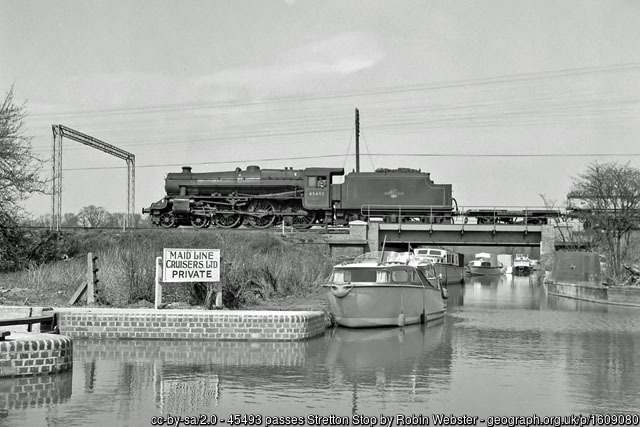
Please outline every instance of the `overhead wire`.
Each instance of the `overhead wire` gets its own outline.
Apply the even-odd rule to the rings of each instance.
[[[508,153],[498,153],[494,154],[480,153],[468,153],[464,154],[456,153],[371,153],[370,156],[377,157],[422,157],[445,158],[449,157],[458,158],[563,158],[570,157],[580,158],[593,157],[597,158],[602,157],[640,157],[640,153],[532,153],[528,154]],[[322,154],[324,155],[263,158],[224,160],[200,162],[189,162],[190,166],[199,165],[230,164],[257,162],[266,162],[290,160],[306,160],[330,158],[341,158],[345,154]],[[64,171],[81,171],[115,169],[126,169],[126,166],[106,166],[102,167],[63,168]],[[184,163],[170,163],[158,164],[136,165],[136,168],[148,168],[165,167],[182,166]]]
[[[371,90],[335,93],[331,94],[302,96],[278,97],[237,102],[222,102],[193,104],[183,103],[159,106],[155,105],[112,109],[70,111],[57,113],[38,113],[31,115],[35,117],[59,117],[65,115],[77,116],[95,114],[122,114],[151,113],[163,111],[177,111],[191,109],[222,108],[296,102],[349,98],[367,95],[379,95],[384,94],[455,88],[478,85],[487,85],[530,80],[537,80],[561,77],[603,73],[610,72],[635,70],[640,69],[640,63],[633,62],[606,66],[598,66],[578,67],[545,71],[512,74],[483,78],[441,82],[423,85],[411,85],[388,87]]]
[[[590,118],[617,120],[621,122],[634,114],[633,108],[640,106],[640,96],[606,100],[589,98],[599,92],[588,90],[569,94],[548,89],[536,98],[519,98],[511,90],[506,98],[496,98],[482,92],[484,87],[500,84],[529,83],[540,80],[597,73],[626,71],[640,69],[640,64],[632,63],[606,67],[588,67],[538,73],[528,73],[484,79],[477,79],[418,86],[409,86],[321,96],[275,98],[256,102],[198,105],[192,108],[249,107],[282,104],[280,110],[291,110],[286,102],[300,102],[350,99],[357,96],[371,98],[367,112],[372,118],[384,118],[373,122],[366,128],[390,131],[398,130],[408,134],[434,128],[453,127],[457,128],[473,127],[524,126],[584,120]],[[142,146],[156,147],[165,151],[184,151],[184,144],[224,144],[230,141],[245,141],[250,144],[256,140],[272,139],[271,143],[288,143],[290,138],[306,135],[344,132],[351,127],[334,126],[335,121],[346,119],[337,113],[326,114],[326,107],[316,103],[294,111],[295,117],[274,119],[264,116],[261,121],[247,120],[244,128],[230,124],[228,129],[210,133],[202,132],[195,138],[184,135],[170,135],[163,139],[123,141],[117,145],[129,149]],[[467,93],[467,98],[453,103],[444,104],[436,102],[428,103],[425,97],[416,97],[424,91],[456,88],[474,89],[476,93]],[[251,161],[273,161],[330,158],[336,155],[328,155],[256,159]],[[182,109],[177,106],[161,106],[146,111],[152,113],[178,111],[188,111],[191,107]],[[470,154],[432,154],[432,156],[467,157],[483,157],[488,155]],[[570,156],[610,156],[606,154],[574,153]],[[231,160],[191,164],[222,164],[237,162]],[[50,153],[50,147],[36,147],[33,151]],[[177,164],[151,165],[137,165],[137,167],[158,167],[173,166]],[[533,155],[525,154],[521,156],[552,157],[556,153]],[[412,94],[416,96],[386,99],[399,94]],[[99,168],[69,168],[63,170],[90,170]],[[127,114],[137,109],[121,109],[120,113]],[[64,150],[80,150],[85,147],[75,146]],[[415,156],[418,154],[393,154],[397,156]],[[611,156],[638,156],[624,153]],[[586,99],[576,99],[575,95],[584,95]],[[390,104],[399,104],[399,108],[389,108]],[[370,156],[388,156],[387,152]],[[384,100],[372,95],[385,95]]]

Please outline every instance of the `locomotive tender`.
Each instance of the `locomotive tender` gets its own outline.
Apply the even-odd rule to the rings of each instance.
[[[224,228],[234,228],[243,224],[255,228],[266,228],[283,222],[296,228],[308,228],[315,224],[335,225],[347,223],[352,220],[376,217],[394,221],[399,217],[422,222],[438,222],[451,221],[454,213],[451,184],[435,184],[430,178],[430,174],[412,169],[379,169],[374,172],[354,172],[344,175],[344,168],[262,169],[258,166],[248,166],[246,170],[237,167],[234,171],[193,173],[191,167],[185,165],[180,173],[168,173],[165,179],[165,197],[142,210],[143,214],[150,214],[152,222],[156,225],[166,228],[188,225],[199,228],[214,226]]]

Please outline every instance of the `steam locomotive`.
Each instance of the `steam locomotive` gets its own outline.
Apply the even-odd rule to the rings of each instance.
[[[428,173],[413,169],[379,169],[374,172],[353,172],[345,175],[343,168],[262,169],[258,166],[248,166],[245,171],[238,167],[234,171],[193,173],[191,167],[185,165],[180,173],[168,173],[165,179],[165,197],[143,209],[143,214],[149,214],[154,224],[166,228],[188,225],[199,228],[214,226],[222,228],[235,228],[243,224],[255,228],[266,228],[282,223],[301,229],[308,228],[315,224],[336,225],[345,224],[352,220],[378,217],[385,221],[408,220],[430,223],[450,222],[456,213],[451,184],[435,184]]]

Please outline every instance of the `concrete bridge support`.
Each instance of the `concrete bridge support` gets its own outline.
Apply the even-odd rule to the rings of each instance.
[[[540,264],[545,271],[551,271],[554,263],[555,243],[555,229],[553,225],[543,225],[541,230],[540,249]]]

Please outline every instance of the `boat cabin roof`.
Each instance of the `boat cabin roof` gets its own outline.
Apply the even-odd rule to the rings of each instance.
[[[419,247],[415,249],[414,248],[413,253],[416,255],[425,255],[440,256],[444,256],[447,252],[446,250],[442,249],[433,248],[425,247]]]
[[[411,256],[410,252],[379,251],[372,251],[359,256],[354,260],[353,264],[384,264],[391,263],[404,264],[408,264],[410,260]]]

